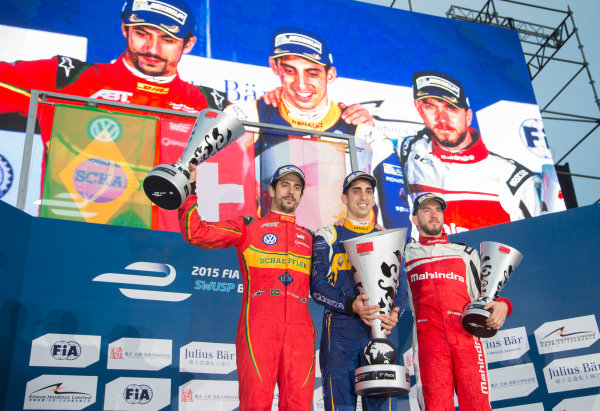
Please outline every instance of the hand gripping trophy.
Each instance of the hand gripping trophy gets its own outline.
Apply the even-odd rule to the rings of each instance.
[[[467,305],[462,320],[463,327],[470,333],[481,338],[488,338],[494,336],[498,330],[486,327],[486,321],[491,315],[491,310],[485,310],[484,306],[498,297],[500,291],[505,285],[522,260],[523,255],[517,250],[509,246],[495,242],[488,241],[480,243],[481,267],[481,293],[479,298],[475,301]]]
[[[354,271],[354,277],[360,292],[370,296],[365,303],[369,305],[380,304],[380,314],[387,314],[391,312],[400,269],[401,253],[404,247],[407,229],[403,228],[376,232],[351,239],[343,242],[346,253]],[[392,343],[388,341],[380,320],[375,319],[371,328],[372,339],[367,345],[364,350],[365,355],[368,365],[357,368],[355,372],[355,391],[357,395],[373,397],[388,397],[406,395],[410,390],[410,381],[407,369],[403,366],[395,364],[397,352]]]
[[[149,199],[160,208],[171,210],[179,208],[191,192],[189,162],[195,162],[199,165],[245,133],[243,125],[235,117],[213,109],[205,109],[199,113],[181,158],[178,162],[172,165],[159,165],[153,168],[144,180],[143,185],[144,190]]]

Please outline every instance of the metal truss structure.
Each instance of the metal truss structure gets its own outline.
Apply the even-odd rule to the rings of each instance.
[[[559,177],[566,176],[571,184],[570,177],[577,177],[600,180],[600,176],[571,173],[568,163],[561,164],[580,144],[595,133],[600,127],[600,116],[587,116],[559,111],[554,111],[550,107],[572,84],[575,79],[583,73],[587,76],[595,105],[593,112],[600,112],[600,102],[578,32],[570,7],[565,11],[512,0],[503,0],[504,2],[526,7],[530,7],[557,14],[563,18],[556,28],[527,21],[516,18],[499,15],[493,0],[488,0],[480,11],[452,5],[445,15],[449,18],[511,29],[517,31],[524,50],[528,68],[532,82],[538,77],[543,70],[550,71],[549,64],[554,61],[574,65],[577,69],[571,78],[566,78],[564,83],[548,101],[539,105],[543,120],[555,120],[569,122],[585,123],[589,128],[555,164]],[[575,41],[580,53],[580,58],[572,59],[558,58],[557,53],[570,41]],[[527,51],[533,47],[534,52]],[[596,203],[600,202],[599,198]]]

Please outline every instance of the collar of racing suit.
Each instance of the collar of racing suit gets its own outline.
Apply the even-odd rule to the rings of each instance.
[[[363,222],[353,221],[347,218],[345,218],[344,225],[344,227],[354,232],[361,233],[368,233],[372,231],[373,231],[374,226],[373,222],[369,221],[370,222]]]
[[[273,210],[269,210],[265,216],[266,217],[272,219],[281,221],[285,221],[295,223],[295,217],[296,216],[278,212]]]
[[[447,244],[450,242],[446,233],[442,233],[442,237],[437,237],[419,236],[419,243],[423,245],[443,244]]]
[[[153,76],[147,75],[141,72],[135,68],[127,64],[125,60],[123,55],[121,55],[120,60],[123,64],[133,75],[146,81],[163,84],[169,83],[174,80],[177,74],[170,76]]]
[[[439,158],[443,162],[467,164],[470,163],[475,163],[483,160],[489,155],[489,151],[483,142],[479,132],[476,129],[469,127],[469,131],[474,141],[468,148],[458,152],[453,152],[448,150],[442,146],[432,137],[430,131],[428,134],[430,137],[432,144],[432,154]]]

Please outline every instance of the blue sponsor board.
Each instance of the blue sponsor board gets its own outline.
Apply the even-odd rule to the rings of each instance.
[[[2,237],[2,314],[5,326],[2,330],[4,361],[3,371],[5,409],[20,409],[23,405],[26,383],[44,374],[98,376],[97,402],[88,409],[102,409],[105,385],[119,377],[166,378],[171,380],[171,409],[176,407],[179,386],[193,379],[235,380],[238,374],[207,374],[179,373],[179,348],[194,341],[234,344],[241,299],[241,290],[235,250],[201,250],[185,243],[179,234],[31,217],[1,202],[0,213],[7,234]],[[594,338],[588,346],[566,347],[549,355],[540,353],[533,332],[545,323],[583,316],[598,318],[600,313],[597,302],[596,240],[600,237],[600,226],[591,223],[600,218],[600,204],[455,235],[451,239],[477,247],[481,241],[493,240],[513,246],[524,254],[524,259],[501,293],[512,301],[515,309],[504,329],[525,328],[530,348],[521,357],[489,363],[490,371],[533,363],[538,386],[526,397],[507,398],[491,402],[497,408],[541,402],[548,410],[566,398],[600,393],[598,386],[570,387],[567,380],[559,387],[568,390],[549,393],[545,382],[544,369],[554,378],[569,369],[569,358],[596,354],[600,351]],[[101,336],[100,361],[83,368],[29,366],[32,340],[48,333]],[[172,341],[172,364],[158,371],[108,369],[109,344],[123,338],[167,339]],[[391,337],[402,353],[409,348],[412,317],[407,311]],[[311,302],[311,311],[317,331],[321,329],[322,308]],[[501,338],[499,346],[511,347],[523,343],[510,334]],[[67,341],[57,354],[67,360],[75,343]],[[587,339],[591,331],[567,326],[566,333],[581,332]],[[231,288],[227,285],[198,288],[198,280],[210,284],[234,284]],[[400,398],[399,409],[409,409],[408,398]],[[567,361],[566,365],[550,365],[557,360]],[[158,282],[156,278],[169,278],[171,282]],[[585,365],[581,365],[581,373],[585,374]],[[588,365],[587,357],[580,357]],[[590,368],[590,375],[598,373]]]

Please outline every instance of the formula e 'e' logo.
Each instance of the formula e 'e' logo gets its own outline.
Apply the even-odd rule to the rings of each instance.
[[[276,235],[271,233],[267,233],[269,234],[265,234],[262,239],[263,243],[267,245],[273,245],[277,243],[278,239]]]
[[[135,274],[109,273],[100,274],[91,280],[93,281],[111,283],[117,283],[133,285],[156,287],[165,287],[170,285],[176,278],[176,271],[171,265],[158,263],[146,262],[136,262],[128,265],[125,269],[139,272]],[[192,294],[166,291],[154,289],[139,289],[119,288],[119,291],[128,298],[137,299],[153,300],[175,302],[179,302],[189,298]],[[144,275],[143,272],[150,273],[154,273],[151,275]]]

